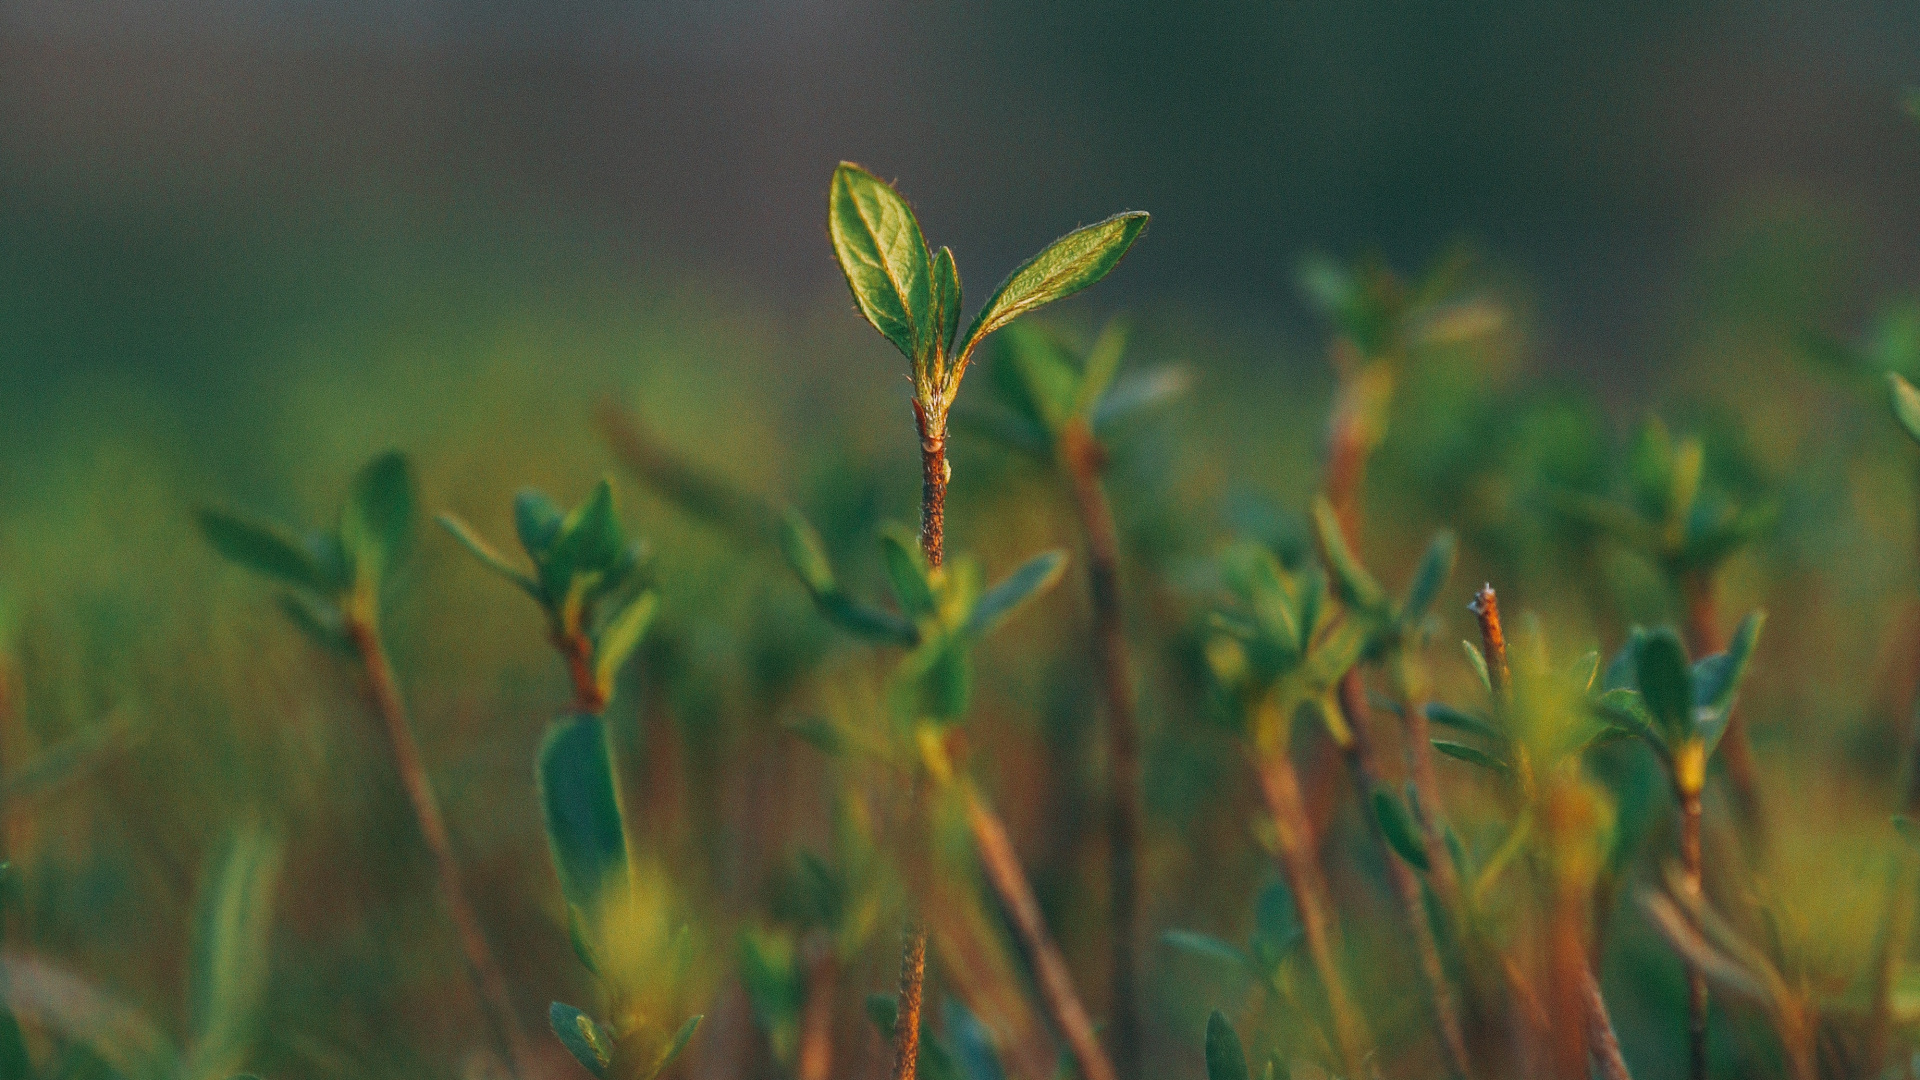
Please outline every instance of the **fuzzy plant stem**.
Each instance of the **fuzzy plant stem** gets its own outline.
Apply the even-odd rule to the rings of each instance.
[[[1027,954],[1049,1015],[1073,1057],[1081,1080],[1115,1080],[1114,1068],[1097,1039],[1092,1022],[1078,996],[1063,955],[1048,931],[1041,910],[1002,822],[970,786],[966,793],[968,822],[989,881],[1002,901]]]
[[[1457,1004],[1440,956],[1427,909],[1422,883],[1409,866],[1391,851],[1375,823],[1376,838],[1385,854],[1388,874],[1401,905],[1432,1000],[1435,1027],[1454,1076],[1470,1076],[1468,1056]],[[1364,808],[1371,808],[1375,792],[1383,790],[1372,749],[1370,712],[1364,698],[1364,685],[1356,678],[1347,678],[1340,683],[1339,703],[1352,737],[1344,753]],[[1437,865],[1446,855],[1429,851],[1430,865]]]
[[[1729,712],[1717,753],[1725,765],[1742,831],[1753,854],[1763,854],[1766,849],[1768,830],[1760,788],[1759,774],[1741,711],[1736,708]],[[1682,574],[1680,584],[1685,611],[1685,637],[1690,656],[1700,658],[1724,652],[1727,644],[1718,627],[1718,609],[1715,580],[1710,570],[1695,570]]]
[[[433,858],[442,899],[446,905],[472,981],[482,1003],[493,1034],[516,1076],[523,1080],[533,1080],[542,1073],[514,1010],[504,975],[487,942],[482,926],[463,886],[459,866],[377,626],[369,618],[349,616],[346,630],[365,673],[368,691],[385,726],[397,771],[410,801],[419,828]]]
[[[909,895],[899,985],[899,1005],[896,1024],[893,1080],[916,1080],[924,981],[926,968],[927,932],[919,917],[917,899]],[[922,454],[923,480],[920,543],[929,568],[941,567],[944,553],[944,514],[948,475],[944,417],[932,413],[916,398],[913,403]]]
[[[1137,1006],[1135,949],[1138,938],[1138,858],[1142,842],[1141,773],[1135,690],[1122,617],[1117,529],[1101,478],[1105,453],[1083,421],[1075,421],[1065,432],[1061,444],[1087,546],[1091,597],[1095,624],[1095,648],[1101,671],[1106,708],[1109,785],[1107,810],[1111,931],[1112,1048],[1121,1076],[1137,1077],[1140,1064],[1140,1035]]]
[[[1333,1041],[1346,1076],[1362,1076],[1368,1040],[1362,1020],[1349,995],[1337,961],[1334,939],[1336,929],[1326,883],[1319,867],[1297,771],[1284,751],[1261,754],[1255,766],[1260,789],[1275,826],[1278,861],[1294,901],[1305,945],[1326,998],[1332,1024]]]

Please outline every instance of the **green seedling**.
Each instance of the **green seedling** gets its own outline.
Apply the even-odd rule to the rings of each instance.
[[[433,855],[439,885],[472,978],[502,1051],[523,1080],[538,1072],[512,1006],[505,979],[461,880],[459,866],[379,629],[384,592],[411,539],[416,495],[412,471],[404,457],[391,451],[374,459],[355,476],[334,529],[303,534],[269,520],[237,511],[205,508],[198,517],[207,540],[223,556],[283,586],[282,606],[294,623],[323,646],[346,653],[358,660],[369,695],[384,724],[394,762],[406,790],[423,840]]]
[[[1205,1034],[1204,1051],[1207,1080],[1253,1080],[1244,1046],[1228,1020],[1219,1010],[1210,1013]],[[1259,1080],[1291,1080],[1292,1072],[1288,1065],[1277,1056],[1270,1056],[1266,1060]]]
[[[551,639],[566,661],[575,691],[574,712],[591,715],[601,713],[612,696],[619,671],[641,641],[655,613],[659,596],[648,586],[644,545],[628,539],[617,515],[611,482],[603,478],[585,501],[563,515],[541,492],[523,491],[515,499],[515,520],[519,540],[532,565],[531,573],[515,565],[457,517],[442,513],[438,522],[486,566],[531,596],[546,615]]]
[[[38,1069],[30,1059],[17,1017],[62,1045],[82,1047],[119,1076],[134,1080],[229,1080],[245,1063],[262,1028],[262,1007],[270,984],[271,936],[283,850],[274,831],[254,824],[234,829],[203,871],[194,911],[186,969],[186,1033],[180,1042],[152,1017],[77,974],[28,952],[10,953],[0,960],[0,1069],[9,1078],[53,1080],[62,1074],[50,1062]]]
[[[703,1017],[686,1016],[682,1003],[690,994],[693,945],[688,929],[677,920],[671,889],[661,872],[630,849],[628,830],[615,788],[603,721],[589,715],[557,721],[549,730],[538,757],[538,781],[549,846],[568,912],[570,932],[579,958],[600,984],[607,1003],[604,1022],[562,1001],[551,1003],[548,1020],[554,1033],[576,1060],[599,1080],[653,1080],[687,1046]]]
[[[1294,899],[1307,951],[1327,1001],[1338,1064],[1347,1075],[1360,1075],[1368,1036],[1336,961],[1338,932],[1331,899],[1318,865],[1300,781],[1290,754],[1293,726],[1298,716],[1310,715],[1324,725],[1337,747],[1348,748],[1355,740],[1336,699],[1336,690],[1366,648],[1368,632],[1354,620],[1341,617],[1327,595],[1324,579],[1313,573],[1290,574],[1264,548],[1243,544],[1229,550],[1220,562],[1230,606],[1214,613],[1206,653],[1217,691],[1239,729],[1272,818],[1279,861]]]

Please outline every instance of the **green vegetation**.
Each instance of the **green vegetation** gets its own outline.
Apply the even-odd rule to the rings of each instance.
[[[1408,282],[1376,262],[1307,261],[1302,291],[1328,318],[1332,381],[1282,381],[1131,321],[1020,318],[1100,282],[1144,235],[1147,215],[1128,212],[1070,232],[1008,275],[963,328],[960,273],[893,187],[846,163],[830,179],[827,233],[858,314],[907,359],[909,394],[850,337],[782,339],[716,377],[697,362],[726,350],[730,321],[657,331],[660,360],[637,403],[602,402],[598,424],[620,472],[606,477],[580,401],[598,386],[555,388],[537,368],[462,391],[351,476],[330,528],[303,532],[260,512],[162,501],[102,478],[98,514],[22,538],[5,594],[0,783],[7,865],[0,917],[0,1077],[424,1077],[633,1080],[695,1076],[960,1080],[1349,1077],[1895,1076],[1919,1063],[1920,743],[1908,729],[1913,661],[1899,634],[1920,454],[1920,338],[1895,305],[1861,346],[1796,328],[1772,364],[1839,420],[1806,421],[1711,370],[1651,416],[1618,416],[1521,376],[1514,300],[1462,257]],[[401,410],[386,386],[319,393],[321,418]],[[384,443],[350,427],[312,454],[338,471]],[[520,486],[588,492],[571,510]]]

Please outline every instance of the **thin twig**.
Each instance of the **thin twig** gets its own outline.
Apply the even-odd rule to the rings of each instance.
[[[1701,797],[1699,792],[1682,787],[1679,792],[1681,807],[1680,847],[1684,886],[1696,901],[1703,896],[1703,865],[1701,845]],[[1708,991],[1705,971],[1690,961],[1687,965],[1689,1020],[1689,1059],[1691,1080],[1705,1080],[1707,1069]]]
[[[434,860],[438,883],[475,988],[493,1034],[515,1074],[523,1080],[531,1080],[541,1074],[537,1060],[515,1013],[505,977],[487,942],[483,928],[463,886],[460,869],[377,627],[365,617],[350,616],[345,629],[362,664],[370,695],[386,729],[396,768],[412,806],[418,826]]]
[[[1631,1080],[1631,1075],[1627,1068],[1599,985],[1589,964],[1582,968],[1583,982],[1582,988],[1585,1004],[1588,1050],[1603,1080]]]
[[[1326,998],[1332,1022],[1333,1038],[1345,1074],[1362,1077],[1368,1039],[1361,1016],[1352,1002],[1338,964],[1334,939],[1337,932],[1329,896],[1312,841],[1313,830],[1305,812],[1298,775],[1290,758],[1283,751],[1258,755],[1256,774],[1275,827],[1278,861],[1294,900],[1304,942]]]
[[[968,822],[988,878],[1002,902],[1025,949],[1047,1011],[1074,1058],[1081,1080],[1116,1080],[1113,1067],[1095,1034],[1094,1028],[1074,986],[1064,958],[1047,929],[1037,901],[1001,821],[970,786],[966,790]]]
[[[1094,639],[1106,700],[1109,786],[1107,811],[1111,907],[1112,1047],[1121,1076],[1137,1077],[1140,1066],[1140,1043],[1134,951],[1139,932],[1137,861],[1142,840],[1141,775],[1135,693],[1121,610],[1118,537],[1110,505],[1100,479],[1105,453],[1084,422],[1076,420],[1066,428],[1061,444],[1088,549],[1089,579],[1095,625]]]

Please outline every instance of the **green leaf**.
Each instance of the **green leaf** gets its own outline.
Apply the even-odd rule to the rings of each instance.
[[[1897,834],[1909,844],[1920,847],[1920,823],[1905,815],[1896,814],[1892,816],[1891,822]]]
[[[412,472],[404,456],[390,451],[374,459],[355,476],[342,512],[339,534],[344,549],[352,565],[356,582],[368,587],[377,586],[404,549],[412,523],[415,499]]]
[[[639,1080],[654,1080],[687,1046],[703,1019],[703,1015],[694,1015],[684,1022],[650,1068],[643,1073]]]
[[[1893,388],[1893,416],[1914,440],[1920,440],[1920,390],[1914,390],[1914,386],[1895,371],[1888,371],[1887,384]]]
[[[1127,324],[1118,316],[1108,321],[1090,349],[1084,369],[1081,374],[1073,410],[1074,414],[1091,423],[1101,400],[1115,379],[1124,354],[1129,334]]]
[[[1055,584],[1063,572],[1066,560],[1065,552],[1054,550],[1034,556],[984,593],[974,606],[965,628],[964,635],[973,640],[982,639],[1004,621],[1015,609]]]
[[[958,329],[962,299],[962,287],[951,250],[943,246],[935,254],[930,265],[932,280],[931,294],[935,305],[935,314],[932,321],[937,337],[937,346],[943,356],[949,354]]]
[[[912,533],[896,526],[884,530],[881,537],[885,566],[895,595],[902,609],[909,618],[916,620],[934,613],[936,604],[925,563],[917,539]]]
[[[1253,970],[1251,959],[1243,950],[1219,938],[1198,932],[1177,929],[1165,931],[1161,936],[1161,940],[1170,946],[1203,957],[1231,964],[1249,971]]]
[[[536,563],[543,562],[560,533],[564,515],[543,493],[532,490],[523,490],[516,495],[514,505],[516,531],[524,549]]]
[[[1297,904],[1291,890],[1283,879],[1274,878],[1263,887],[1256,900],[1254,933],[1251,944],[1253,950],[1267,965],[1275,964],[1299,942],[1304,932],[1298,917]]]
[[[903,618],[855,602],[841,590],[816,532],[796,510],[789,509],[783,518],[777,538],[784,557],[809,593],[823,616],[845,631],[867,639],[898,645],[913,645],[917,640],[917,630]]]
[[[1462,644],[1470,664],[1482,686],[1491,694],[1492,689],[1489,671],[1486,660],[1479,647],[1469,641],[1463,640]]]
[[[339,606],[330,600],[289,593],[280,597],[280,605],[283,612],[294,625],[324,648],[350,656],[354,650],[354,645],[346,629],[346,618]]]
[[[1222,1013],[1216,1010],[1210,1014],[1207,1024],[1205,1042],[1205,1056],[1208,1080],[1250,1080],[1248,1063],[1239,1037]]]
[[[864,1001],[864,1009],[866,1014],[883,1036],[892,1039],[898,1023],[898,998],[893,994],[875,993],[867,996]]]
[[[566,902],[590,915],[597,910],[603,890],[626,879],[627,865],[624,825],[615,789],[603,722],[587,715],[556,720],[548,729],[538,757],[538,782],[550,851]]]
[[[1360,612],[1376,616],[1387,609],[1386,593],[1349,548],[1337,517],[1330,503],[1323,496],[1316,498],[1313,509],[1313,518],[1320,551],[1329,569],[1336,593],[1344,603]]]
[[[956,998],[947,996],[942,1002],[943,1025],[957,1069],[958,1080],[1008,1080],[990,1031],[977,1016]]]
[[[1429,722],[1480,736],[1494,742],[1505,741],[1503,736],[1489,721],[1478,715],[1437,702],[1429,702],[1423,710]]]
[[[538,582],[512,564],[461,520],[450,514],[443,514],[437,517],[438,523],[483,564],[525,591],[537,601],[544,601]]]
[[[1430,864],[1417,828],[1405,806],[1392,794],[1384,790],[1375,790],[1372,794],[1372,810],[1387,842],[1398,855],[1411,866],[1424,873],[1430,869]]]
[[[1765,618],[1764,612],[1754,611],[1742,621],[1726,651],[1699,661],[1692,667],[1693,701],[1695,708],[1711,715],[1721,714],[1730,710],[1749,663]]]
[[[973,673],[972,659],[966,642],[958,636],[949,635],[924,641],[905,658],[896,673],[896,691],[907,696],[895,701],[896,709],[914,718],[945,722],[957,721],[965,716],[970,699]]]
[[[1135,417],[1186,393],[1193,383],[1192,371],[1182,366],[1166,366],[1144,371],[1134,371],[1118,377],[1111,389],[1098,400],[1091,417],[1091,424],[1096,434],[1104,435]]]
[[[1411,583],[1401,611],[1401,618],[1404,623],[1416,624],[1423,619],[1453,570],[1457,551],[1457,544],[1452,532],[1444,531],[1435,536],[1424,554]]]
[[[1130,211],[1071,232],[1013,271],[993,293],[966,332],[958,354],[964,359],[983,338],[1027,312],[1091,286],[1109,273],[1118,263],[1147,224],[1148,214]]]
[[[0,1000],[0,1076],[12,1080],[30,1080],[34,1075],[30,1058],[27,1052],[22,1032],[12,1009]]]
[[[857,165],[843,161],[835,171],[830,185],[829,232],[837,259],[862,316],[917,366],[924,362],[934,335],[934,307],[931,260],[922,232],[910,208],[894,189]]]
[[[1479,749],[1469,745],[1448,741],[1435,739],[1430,741],[1434,749],[1447,756],[1503,774],[1509,772],[1510,768],[1506,763]]]
[[[331,593],[343,584],[333,579],[327,569],[303,540],[285,527],[268,520],[217,508],[202,508],[196,515],[203,534],[214,550],[230,561],[267,576],[321,593]]]
[[[657,610],[658,594],[650,590],[634,596],[611,618],[600,632],[595,643],[595,671],[596,683],[603,698],[611,701],[614,684],[620,669],[641,641]]]
[[[567,595],[577,577],[599,574],[608,584],[620,570],[631,563],[631,551],[617,516],[611,481],[603,476],[585,501],[568,513],[559,526],[558,534],[540,568],[540,584],[550,600],[557,602]]]
[[[259,1011],[268,986],[269,943],[281,864],[281,848],[278,840],[256,825],[239,828],[230,838],[202,884],[196,910],[187,979],[191,1038],[187,1053],[186,1077],[208,1080],[227,1077],[243,1064],[259,1020]]]
[[[1635,676],[1643,700],[1656,726],[1672,746],[1692,729],[1693,695],[1685,650],[1677,634],[1669,627],[1643,633],[1635,642]]]
[[[1056,338],[1041,329],[1023,325],[1008,331],[1007,355],[1019,377],[1023,395],[1035,416],[1049,432],[1058,433],[1073,413],[1081,376]]]
[[[838,592],[840,588],[817,532],[796,509],[789,508],[784,514],[778,538],[781,551],[787,563],[808,590],[817,597]]]
[[[595,1021],[575,1007],[557,1001],[550,1004],[549,1023],[552,1031],[573,1057],[598,1080],[607,1080],[613,1057],[613,1041]]]

